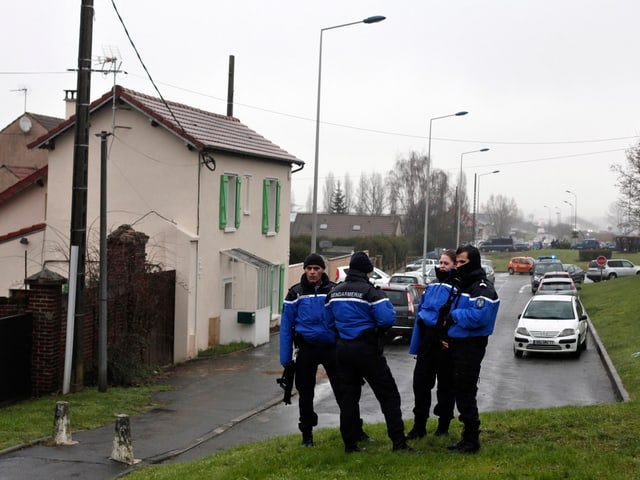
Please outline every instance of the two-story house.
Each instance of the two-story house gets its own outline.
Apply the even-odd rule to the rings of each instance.
[[[117,86],[90,105],[87,206],[87,241],[89,258],[99,243],[101,132],[109,132],[107,154],[107,223],[109,232],[125,224],[149,236],[147,261],[168,270],[176,270],[174,362],[196,357],[198,351],[218,342],[247,341],[257,344],[268,342],[271,322],[277,317],[285,290],[289,243],[289,213],[291,174],[303,167],[303,162],[233,118],[174,103]],[[33,148],[49,149],[46,225],[41,246],[47,268],[67,277],[72,191],[75,115],[29,145]]]
[[[22,288],[26,277],[41,270],[43,258],[37,247],[41,242],[37,239],[44,234],[46,193],[47,189],[47,150],[31,150],[26,146],[60,123],[64,119],[26,112],[0,131],[0,296],[6,296],[11,288]]]

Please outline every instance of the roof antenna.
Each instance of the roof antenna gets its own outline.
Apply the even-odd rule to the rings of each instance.
[[[9,91],[13,92],[18,92],[20,91],[24,93],[24,113],[28,112],[27,111],[27,95],[28,89],[25,87],[20,88],[11,90]]]
[[[118,73],[128,73],[120,70],[122,63],[120,52],[117,46],[102,45],[103,56],[98,56],[94,64],[101,67],[92,71],[103,73],[105,76],[111,73],[113,74],[112,101],[112,132],[114,132],[116,127],[115,122],[116,102],[115,104],[116,78]]]

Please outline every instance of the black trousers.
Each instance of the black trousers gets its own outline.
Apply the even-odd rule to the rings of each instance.
[[[453,392],[453,366],[449,348],[443,351],[438,340],[422,349],[417,356],[413,374],[414,409],[415,426],[420,429],[425,425],[428,418],[431,406],[431,392],[437,382],[437,403],[433,413],[445,420],[449,420],[453,418],[455,398]]]
[[[322,365],[326,372],[334,394],[339,403],[340,392],[341,392],[337,374],[336,353],[335,345],[329,344],[315,344],[304,342],[299,347],[296,362],[295,386],[298,392],[299,418],[299,429],[303,432],[311,432],[312,428],[318,424],[318,417],[314,410],[314,396],[318,366]]]
[[[479,421],[479,416],[477,404],[477,394],[479,377],[482,359],[483,359],[488,341],[488,337],[470,337],[461,339],[450,339],[451,356],[453,364],[453,387],[456,405],[460,415],[459,418],[464,423],[474,424]]]
[[[384,356],[378,349],[377,341],[359,339],[357,340],[338,340],[337,347],[337,354],[338,372],[342,389],[342,394],[339,400],[340,410],[340,429],[345,447],[355,446],[359,436],[360,427],[359,412],[359,404],[363,378],[369,384],[381,407],[387,427],[387,432],[394,445],[404,442],[404,427],[401,411],[401,401],[399,392],[393,376]]]

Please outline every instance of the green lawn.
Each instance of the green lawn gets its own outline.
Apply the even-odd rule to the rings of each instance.
[[[592,406],[482,413],[482,449],[478,454],[467,456],[449,453],[444,447],[452,440],[428,436],[412,444],[422,452],[418,455],[392,454],[383,424],[368,426],[367,431],[378,440],[360,454],[345,455],[338,429],[323,429],[314,434],[317,446],[311,449],[299,446],[299,435],[291,435],[234,448],[194,462],[164,466],[144,467],[125,477],[130,480],[147,479],[279,479],[329,479],[368,480],[393,478],[408,479],[603,479],[640,479],[640,404],[637,399],[640,392],[640,356],[633,355],[640,350],[640,295],[640,276],[583,286],[581,294],[587,309],[618,371],[631,398],[630,402]],[[459,435],[459,422],[455,422],[451,437],[456,440]]]

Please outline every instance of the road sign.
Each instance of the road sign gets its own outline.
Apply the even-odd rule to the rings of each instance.
[[[606,263],[607,260],[606,257],[601,255],[602,256],[598,256],[596,260],[597,264],[601,267],[604,267]]]

